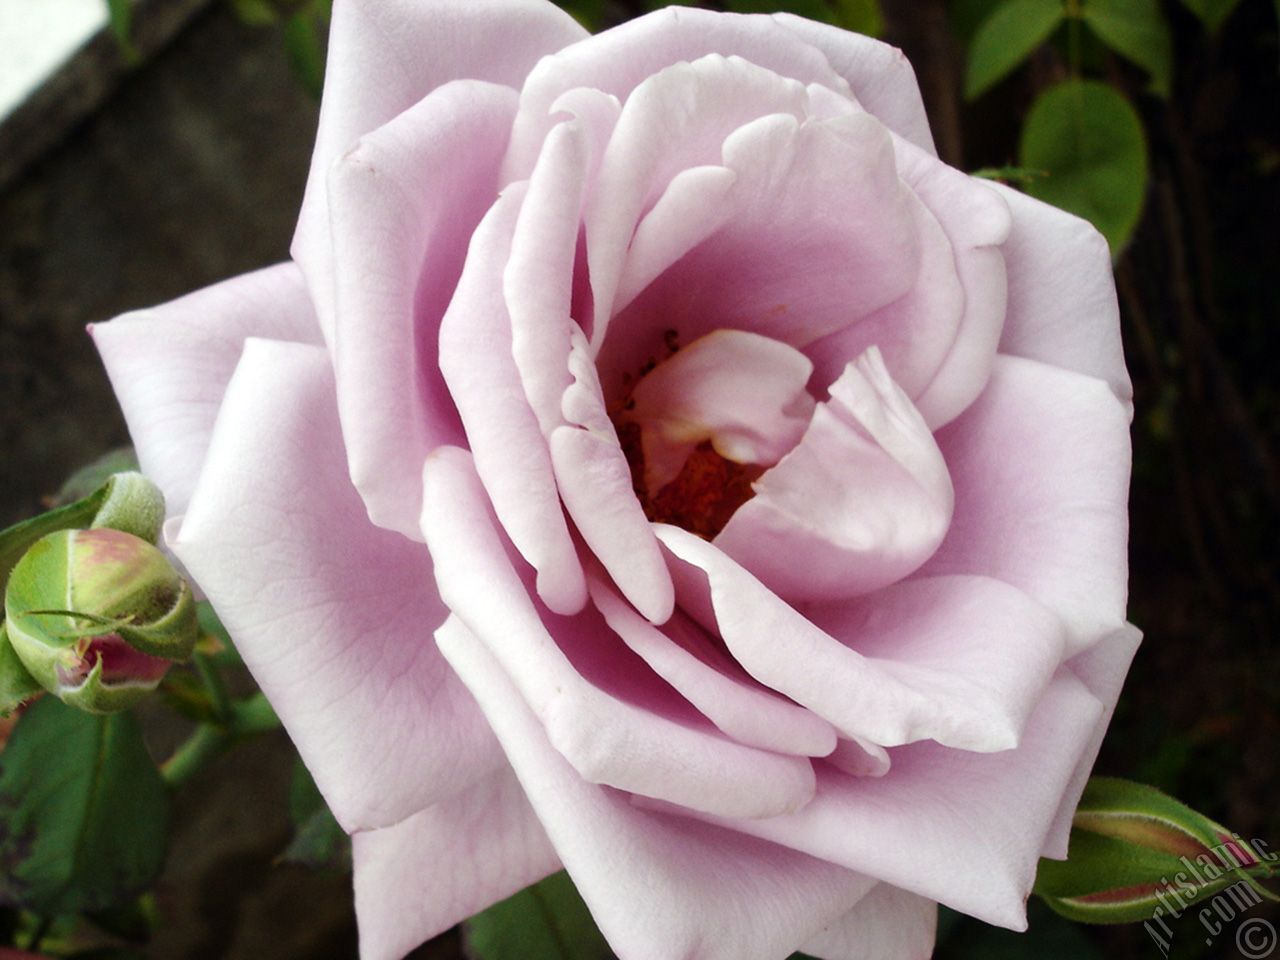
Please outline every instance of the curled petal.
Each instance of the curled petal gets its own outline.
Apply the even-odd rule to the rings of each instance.
[[[1015,750],[984,754],[922,742],[894,750],[892,775],[881,778],[853,778],[830,769],[819,771],[819,791],[813,802],[796,814],[761,820],[718,821],[736,829],[781,843],[874,877],[997,926],[1026,930],[1025,903],[1034,881],[1038,855],[1062,797],[1103,708],[1078,679],[1063,670],[1048,687],[1028,725],[1023,741]],[[903,850],[929,851],[927,856],[903,856]]]
[[[1101,639],[1092,647],[1067,661],[1066,667],[1090,689],[1091,693],[1104,705],[1104,711],[1096,724],[1090,741],[1080,757],[1070,785],[1065,791],[1041,855],[1057,859],[1066,859],[1072,820],[1098,754],[1131,661],[1141,640],[1141,632],[1131,625],[1126,624]]]
[[[755,496],[740,507],[714,541],[717,546],[786,599],[797,600],[845,597],[869,592],[902,579],[923,564],[943,540],[951,515],[953,494],[947,466],[924,420],[890,377],[875,348],[853,363],[830,389],[831,400],[816,407],[810,426],[798,446],[754,484]]]
[[[836,746],[836,733],[829,723],[758,684],[730,658],[725,656],[711,637],[681,611],[659,629],[635,613],[601,578],[589,579],[592,600],[608,624],[639,657],[727,735],[741,743],[777,752],[826,758]]]
[[[836,73],[847,82],[852,94],[863,107],[893,131],[929,153],[937,155],[920,91],[913,68],[901,50],[871,38],[810,19],[785,13],[773,14],[774,20],[823,54]]]
[[[1132,386],[1124,362],[1120,333],[1119,310],[1112,273],[1110,251],[1105,239],[1089,222],[1005,186],[992,183],[1003,194],[1012,214],[1012,232],[1002,248],[1008,271],[1008,318],[1000,344],[1001,353],[1037,360],[1103,380],[1127,407],[1132,399]]]
[[[530,72],[521,93],[521,111],[515,123],[507,164],[509,180],[527,178],[545,137],[554,122],[548,109],[562,93],[578,87],[598,89],[624,100],[645,80],[676,64],[691,63],[714,51],[723,58],[733,57],[804,84],[817,83],[848,96],[848,86],[819,50],[797,37],[794,31],[766,16],[725,16],[696,8],[672,7],[639,17],[592,38],[590,43],[572,46],[542,60]],[[741,99],[740,91],[729,90],[726,100]],[[661,135],[661,127],[649,130],[649,136]]]
[[[715,627],[733,656],[757,680],[827,719],[844,735],[888,747],[928,738],[959,749],[983,752],[1005,751],[1017,744],[1027,716],[1062,650],[1062,626],[1049,612],[1009,586],[990,579],[964,578],[901,583],[848,606],[812,605],[804,617],[712,545],[680,529],[662,525],[657,534],[669,551],[680,607],[694,610],[711,607]]]

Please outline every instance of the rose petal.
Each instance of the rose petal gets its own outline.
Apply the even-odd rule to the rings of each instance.
[[[627,98],[601,163],[593,195],[588,205],[585,220],[595,311],[592,345],[598,351],[612,317],[629,303],[618,296],[628,248],[643,213],[652,207],[685,169],[721,163],[724,142],[734,131],[763,115],[786,114],[803,119],[808,97],[804,86],[743,59],[712,54],[670,66],[643,80]]]
[[[645,617],[658,624],[667,620],[674,609],[674,591],[657,543],[636,497],[632,494],[630,469],[616,442],[576,427],[562,427],[553,432],[550,439],[551,453],[564,503],[585,541],[627,597]]]
[[[647,373],[631,390],[630,403],[619,417],[641,425],[646,487],[655,494],[677,477],[694,448],[709,440],[717,454],[737,463],[773,466],[801,440],[813,412],[813,399],[805,390],[813,366],[802,353],[776,340],[740,330],[716,330],[688,344]]]
[[[569,366],[574,321],[571,316],[572,282],[579,235],[582,201],[591,159],[586,131],[579,120],[562,122],[552,130],[530,180],[512,235],[509,258],[503,274],[503,291],[511,323],[513,356],[531,406],[545,437],[564,423],[560,401],[572,381]]]
[[[594,605],[625,644],[724,733],[739,742],[762,749],[807,756],[826,757],[836,746],[836,734],[830,724],[786,699],[760,686],[732,660],[721,653],[717,645],[697,624],[680,611],[660,629],[640,617],[598,576],[587,580]]]
[[[722,226],[732,210],[726,200],[737,179],[737,173],[722,166],[696,166],[685,169],[673,176],[666,189],[638,223],[623,261],[614,303],[628,304],[670,265],[678,260]]]
[[[912,66],[900,50],[871,38],[810,19],[786,13],[773,14],[775,21],[824,54],[830,65],[847,83],[859,103],[893,131],[931,154],[936,153],[918,83]]]
[[[818,406],[799,445],[752,485],[756,495],[740,507],[714,541],[718,547],[785,599],[792,601],[844,597],[867,593],[902,579],[924,563],[943,539],[951,516],[953,494],[945,463],[924,420],[890,376],[875,348],[868,350],[830,387],[831,400]]]
[[[521,109],[515,124],[506,168],[509,180],[527,178],[551,126],[550,107],[563,92],[579,87],[599,89],[624,101],[641,83],[673,65],[695,61],[712,51],[723,57],[735,57],[803,84],[817,83],[847,95],[849,85],[833,70],[823,54],[798,38],[795,31],[765,16],[731,16],[685,7],[669,7],[629,21],[592,38],[589,44],[571,46],[541,61],[530,72],[521,94]],[[649,135],[661,134],[657,127]]]
[[[143,471],[162,489],[170,516],[184,513],[197,481],[226,386],[240,357],[245,338],[252,336],[318,345],[320,334],[305,286],[295,264],[285,263],[216,284],[157,307],[125,314],[108,323],[89,327],[127,420]]]
[[[329,179],[329,202],[335,255],[334,280],[336,303],[332,353],[350,471],[374,523],[415,539],[420,538],[421,464],[431,449],[443,443],[463,443],[462,428],[438,367],[438,328],[462,269],[468,239],[497,195],[497,176],[517,98],[509,88],[471,81],[449,83],[359,141],[336,162]],[[460,154],[478,159],[464,165],[456,162]]]
[[[363,506],[345,471],[328,355],[315,347],[250,340],[228,389],[201,477],[173,547],[212,599],[245,660],[280,717],[337,818],[348,830],[394,823],[487,774],[501,761],[492,737],[474,703],[432,645],[431,633],[447,613],[432,587],[431,562],[424,547],[370,525]]]
[[[796,814],[761,820],[722,820],[698,815],[702,819],[783,844],[877,878],[997,926],[1025,930],[1025,903],[1034,881],[1038,857],[1057,806],[1102,712],[1102,706],[1069,671],[1062,671],[1044,693],[1019,747],[1013,750],[987,754],[946,748],[927,741],[895,749],[891,774],[879,779],[849,777],[828,768],[819,770],[819,791],[813,802]]]
[[[621,957],[695,956],[703,960],[777,960],[832,918],[845,912],[864,895],[873,881],[841,868],[735,833],[634,808],[623,794],[584,781],[548,741],[539,722],[493,655],[465,631],[450,631],[437,638],[443,652],[476,696],[508,753],[522,785],[557,852],[614,951]]]
[[[645,514],[633,491],[631,473],[606,407],[584,333],[575,326],[570,332],[571,348],[568,366],[572,382],[561,398],[561,415],[572,425],[558,428],[550,436],[551,455],[562,500],[579,534],[631,603],[653,622],[662,622],[670,618],[674,605],[674,592],[666,566]]]
[[[933,430],[952,419],[972,402],[985,385],[996,351],[1006,313],[1006,280],[1003,256],[997,247],[1009,237],[1011,218],[1007,205],[987,182],[966,176],[900,137],[893,138],[898,172],[930,214],[921,227],[925,247],[923,261],[913,289],[905,296],[807,350],[819,368],[818,383],[826,383],[850,356],[856,356],[872,344],[879,346],[896,381],[902,384]]]
[[[327,180],[332,163],[346,152],[360,136],[392,120],[435,89],[454,79],[478,79],[518,88],[534,63],[543,56],[585,37],[587,32],[566,13],[539,0],[435,0],[427,5],[414,0],[339,0],[334,7],[329,33],[325,85],[317,136],[292,252],[306,276],[328,341],[332,330],[335,257],[331,237]]]
[[[722,227],[664,271],[622,312],[600,354],[601,376],[607,387],[659,348],[666,330],[675,329],[685,344],[719,328],[748,330],[801,349],[836,330],[842,330],[903,296],[913,285],[922,261],[917,198],[897,176],[892,140],[883,125],[865,113],[803,123],[783,112],[752,121],[728,136],[723,147],[724,165],[738,175],[725,201],[733,206]]]
[[[807,345],[804,352],[815,362],[814,393],[824,392],[843,372],[851,357],[857,357],[874,347],[882,354],[890,371],[909,396],[919,395],[934,377],[954,342],[965,311],[965,292],[956,266],[956,251],[934,213],[922,201],[911,204],[914,227],[920,243],[920,265],[911,288],[904,295],[854,322]]]
[[[824,930],[801,947],[802,952],[822,960],[922,960],[932,954],[937,922],[937,904],[933,901],[885,883],[880,883],[848,912],[830,923]]]
[[[961,572],[995,577],[1015,586],[1056,612],[1068,626],[1070,652],[1077,652],[1124,622],[1127,591],[1127,508],[1130,453],[1128,409],[1102,381],[1028,360],[999,356],[986,390],[964,415],[936,435],[951,470],[957,500],[950,530],[935,555],[920,571],[923,576]]]
[[[501,288],[501,276],[507,260],[512,232],[524,197],[523,184],[507,189],[475,231],[463,273],[440,328],[440,367],[465,427],[477,471],[504,529],[522,555],[538,572],[538,593],[551,609],[566,614],[579,610],[586,601],[585,580],[566,523],[555,482],[550,453],[529,403],[511,349],[511,326]]]
[[[1132,386],[1124,363],[1120,332],[1119,311],[1112,274],[1110,250],[1103,236],[1087,221],[1000,184],[993,183],[1008,203],[1012,216],[1012,233],[1003,247],[1008,273],[1008,315],[999,352],[1025,357],[1079,372],[1106,381],[1117,397],[1128,405],[1132,398]]]
[[[1066,668],[1072,671],[1104,706],[1104,712],[1096,724],[1092,738],[1079,760],[1071,783],[1065,791],[1040,856],[1062,859],[1067,858],[1068,840],[1075,811],[1088,780],[1112,716],[1127,671],[1141,639],[1141,632],[1131,625],[1127,624],[1098,641],[1095,645],[1067,662]]]
[[[961,749],[988,752],[1013,748],[1037,693],[1057,664],[1062,646],[1061,624],[1049,612],[1007,585],[986,578],[953,578],[900,584],[870,596],[860,604],[812,606],[807,619],[712,545],[680,529],[659,524],[658,537],[669,550],[679,605],[686,610],[700,606],[699,594],[709,593],[717,629],[733,657],[756,679],[830,721],[842,733],[888,747],[928,738]]]
[[[840,737],[834,751],[822,759],[838,770],[852,776],[868,776],[877,777],[884,776],[891,769],[891,760],[886,748],[863,739],[854,737]]]
[[[354,835],[353,846],[355,902],[360,932],[360,954],[363,960],[399,960],[420,943],[557,870],[560,862],[510,768],[505,767],[477,783],[395,825]]]
[[[813,773],[808,760],[759,750],[730,741],[700,718],[623,645],[594,610],[545,624],[502,546],[466,452],[446,447],[427,462],[424,530],[434,558],[441,593],[454,615],[436,635],[440,645],[470,643],[471,634],[493,652],[557,748],[584,779],[702,809],[737,809],[742,816],[765,816],[802,807],[812,793]]]

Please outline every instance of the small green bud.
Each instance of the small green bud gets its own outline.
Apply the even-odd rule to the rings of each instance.
[[[1067,861],[1041,860],[1035,891],[1055,911],[1075,921],[1092,923],[1149,922],[1167,913],[1175,917],[1189,905],[1242,881],[1249,883],[1261,899],[1277,899],[1257,881],[1274,876],[1276,856],[1260,841],[1249,841],[1150,786],[1112,778],[1091,778],[1073,820]]]
[[[128,533],[154,544],[158,543],[165,516],[165,505],[163,495],[157,486],[139,472],[120,472],[112,475],[105,484],[105,496],[90,525],[94,528],[110,528]]]
[[[6,632],[20,661],[42,687],[72,705],[98,714],[128,708],[157,686],[172,662],[190,657],[199,629],[192,590],[155,546],[136,536],[111,528],[58,531],[35,542],[14,568],[5,591]]]

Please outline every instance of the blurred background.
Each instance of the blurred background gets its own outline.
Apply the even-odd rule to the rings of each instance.
[[[1006,180],[1093,218],[1113,244],[1128,360],[1135,384],[1131,618],[1146,634],[1097,770],[1153,784],[1240,833],[1280,848],[1280,647],[1276,643],[1280,468],[1280,70],[1276,0],[798,0],[727,2],[707,6],[744,11],[784,9],[876,34],[905,50],[918,73],[941,156],[957,167]],[[314,134],[326,19],[324,0],[142,0],[111,4],[111,25],[0,124],[0,527],[35,514],[73,471],[129,439],[84,325],[286,258]],[[354,958],[349,876],[337,865],[319,869],[277,862],[291,838],[289,745],[276,734],[244,747],[181,789],[177,829],[156,901],[167,922],[131,955],[169,960]],[[1165,952],[1140,925],[1088,929],[1065,923],[1033,903],[1032,933],[1021,937],[944,914],[938,957],[1154,958]],[[1229,934],[1209,939],[1193,916],[1173,922],[1172,957],[1242,957]],[[565,5],[594,31],[643,12],[644,4],[585,0]],[[460,957],[456,931],[423,948],[415,957]],[[157,725],[154,747],[162,756],[174,736]],[[1280,923],[1276,911],[1257,906],[1251,914]]]

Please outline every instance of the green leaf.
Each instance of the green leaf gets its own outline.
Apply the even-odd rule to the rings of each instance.
[[[1110,48],[1143,68],[1150,74],[1152,92],[1167,98],[1171,93],[1173,74],[1173,47],[1171,31],[1164,15],[1156,0],[1087,0],[1083,7],[1083,18],[1096,35]]]
[[[1239,0],[1182,0],[1183,5],[1190,10],[1199,18],[1210,33],[1215,33],[1226,19],[1235,9],[1239,5]],[[1277,0],[1277,16],[1280,20],[1280,0]]]
[[[67,707],[50,696],[35,702],[18,721],[0,758],[0,901],[45,914],[101,910],[130,900],[154,882],[162,863],[167,833],[168,811],[166,790],[145,746],[137,719],[130,713],[98,717]]]
[[[267,26],[276,24],[279,20],[279,16],[273,5],[267,0],[232,0],[232,6],[237,17],[242,23],[251,26]]]
[[[969,52],[965,81],[965,95],[969,100],[978,97],[1020,65],[1033,51],[1045,41],[1064,18],[1064,9],[1061,0],[1008,0],[992,12],[976,31]]]
[[[1033,104],[1022,130],[1018,166],[1046,171],[1045,178],[1027,184],[1028,194],[1089,220],[1105,235],[1115,256],[1129,240],[1141,216],[1147,184],[1147,146],[1140,119],[1128,101],[1112,87],[1096,81],[1070,80],[1045,90]]]
[[[467,937],[472,954],[479,960],[609,960],[613,955],[568,875],[561,871],[476,915],[467,924]]]
[[[136,65],[141,59],[132,39],[133,0],[106,0],[109,25],[116,38],[118,46],[126,63]]]
[[[304,88],[316,99],[320,98],[323,88],[325,57],[317,26],[317,16],[309,10],[301,10],[288,17],[284,26],[284,40],[287,55],[295,73]]]
[[[300,864],[312,868],[335,866],[341,869],[351,869],[351,840],[333,816],[305,766],[298,760],[290,783],[289,800],[290,816],[294,826],[294,836],[281,857],[282,861]]]
[[[844,29],[874,37],[882,36],[885,28],[884,19],[878,0],[836,0],[834,22]]]

